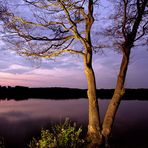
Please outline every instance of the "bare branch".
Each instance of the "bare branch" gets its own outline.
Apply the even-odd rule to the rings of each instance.
[[[135,39],[135,41],[139,40],[142,36],[143,37],[148,30],[148,22],[146,22],[144,26],[143,24],[142,30],[142,34]]]
[[[36,37],[31,35],[19,34],[19,36],[24,38],[28,40],[32,40],[43,41],[51,41],[49,42],[54,41],[59,41],[66,40],[66,41],[70,39],[74,38],[74,36],[69,36],[57,38],[53,38],[43,37]]]
[[[63,53],[65,53],[78,54],[84,56],[84,53],[80,51],[78,51],[71,49],[63,49],[61,50],[60,50],[46,54],[43,54],[39,53],[41,54],[37,53],[31,53],[30,51],[30,54],[27,50],[27,52],[21,52],[18,54],[23,55],[34,57],[38,56],[36,57],[46,58],[50,58],[58,56]]]
[[[124,4],[124,14],[123,19],[122,32],[125,39],[126,39],[126,35],[125,30],[126,28],[127,18],[126,14],[127,16],[127,0],[123,0]]]
[[[74,33],[76,38],[79,39],[83,42],[83,38],[82,38],[77,29],[77,27],[76,23],[72,20],[70,15],[67,9],[64,4],[61,0],[58,0],[58,1],[60,4],[66,15],[69,22],[72,26],[70,30]],[[74,27],[74,31],[73,29]]]

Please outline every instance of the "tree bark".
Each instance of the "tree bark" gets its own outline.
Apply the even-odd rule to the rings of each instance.
[[[110,102],[106,113],[105,116],[102,127],[102,133],[107,143],[108,141],[108,139],[111,133],[112,127],[116,113],[122,97],[125,91],[124,88],[125,79],[128,67],[129,62],[130,52],[131,49],[126,49],[122,50],[127,52],[123,52],[123,55],[121,64],[119,73],[116,86],[113,97],[112,98]]]
[[[112,98],[110,102],[106,113],[105,116],[102,127],[102,133],[106,140],[107,142],[109,135],[110,137],[112,127],[116,113],[122,97],[124,93],[124,84],[127,71],[129,60],[131,48],[132,48],[135,41],[135,40],[140,23],[144,14],[145,9],[147,4],[147,0],[142,1],[141,5],[138,5],[141,3],[137,0],[136,2],[137,6],[137,16],[135,17],[135,21],[132,28],[131,32],[127,32],[129,33],[125,36],[125,40],[123,45],[122,43],[122,48],[123,56],[122,60],[118,77],[116,86],[113,97]],[[145,34],[142,34],[142,35],[138,37],[138,39],[142,37]],[[123,31],[125,34],[124,28]],[[127,13],[126,10],[125,13]],[[143,29],[145,29],[144,26]],[[127,21],[126,19],[125,21]]]
[[[87,140],[91,143],[88,146],[89,148],[98,147],[101,145],[102,141],[102,136],[101,132],[100,123],[99,108],[96,94],[96,84],[94,72],[92,67],[91,60],[87,60],[86,56],[84,59],[85,70],[85,74],[87,79],[88,89],[87,93],[88,97],[89,105],[89,121],[88,125]]]

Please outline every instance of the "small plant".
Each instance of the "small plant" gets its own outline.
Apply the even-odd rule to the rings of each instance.
[[[55,125],[51,130],[46,130],[42,129],[41,132],[41,136],[38,140],[34,138],[33,139],[29,145],[30,148],[74,148],[83,147],[85,141],[81,138],[82,128],[77,128],[76,123],[73,123],[73,125],[69,119],[66,119],[64,123],[62,124]]]
[[[4,138],[0,137],[0,148],[4,148],[5,147],[4,144]]]

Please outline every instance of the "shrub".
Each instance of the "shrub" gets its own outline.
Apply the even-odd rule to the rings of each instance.
[[[47,130],[42,129],[40,139],[36,140],[38,139],[33,138],[33,139],[29,145],[30,148],[74,148],[83,147],[85,142],[81,137],[82,132],[82,128],[76,126],[76,123],[71,124],[73,123],[68,119],[67,118],[63,124],[59,124],[52,127],[51,130]]]
[[[4,138],[1,138],[0,136],[0,148],[4,148],[5,147],[4,144]]]

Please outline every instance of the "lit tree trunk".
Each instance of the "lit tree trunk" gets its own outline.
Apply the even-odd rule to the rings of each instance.
[[[106,142],[108,141],[108,137],[109,137],[111,133],[112,127],[116,113],[122,97],[124,93],[124,84],[127,71],[129,60],[130,53],[130,49],[127,49],[123,50],[128,52],[123,52],[123,55],[121,64],[119,73],[116,86],[113,97],[112,98],[110,102],[106,113],[105,116],[102,127],[102,133],[105,138]]]
[[[83,40],[84,50],[85,48],[84,59],[84,65],[86,77],[87,78],[88,90],[87,92],[89,105],[89,119],[88,124],[87,139],[90,140],[90,144],[87,146],[90,148],[99,148],[99,147],[102,143],[102,138],[100,122],[99,108],[96,93],[96,84],[95,75],[92,66],[92,51],[91,34],[91,28],[94,21],[93,12],[93,6],[94,4],[92,0],[89,0],[88,3],[88,13],[86,19],[85,33],[86,33],[85,39]]]
[[[102,142],[102,138],[100,125],[100,121],[99,110],[98,103],[96,95],[96,84],[94,72],[92,67],[91,56],[92,58],[92,53],[87,53],[84,58],[85,72],[87,80],[88,87],[87,96],[88,94],[89,108],[89,119],[88,128],[87,137],[90,142],[90,144],[88,146],[89,148],[94,147],[99,147],[99,146]]]
[[[126,1],[124,1],[124,13],[122,31],[125,40],[121,47],[122,47],[123,56],[118,77],[116,86],[113,97],[112,98],[110,102],[106,113],[105,116],[102,127],[102,133],[106,140],[108,140],[108,138],[110,135],[116,112],[120,103],[122,97],[124,93],[124,84],[128,66],[131,48],[134,46],[134,42],[139,39],[145,34],[146,28],[147,23],[144,23],[142,29],[142,33],[136,38],[138,30],[139,27],[142,20],[142,18],[145,12],[145,9],[147,5],[147,0],[144,0],[140,2],[141,1],[137,0],[135,4],[136,9],[138,9],[133,13],[136,13],[134,20],[135,19],[134,24],[133,22],[129,25],[128,23],[129,18],[127,18],[128,14],[127,10],[128,8],[128,3],[130,6],[130,2]],[[127,26],[131,26],[131,30],[126,29],[126,24]],[[133,25],[131,24],[133,23]]]

